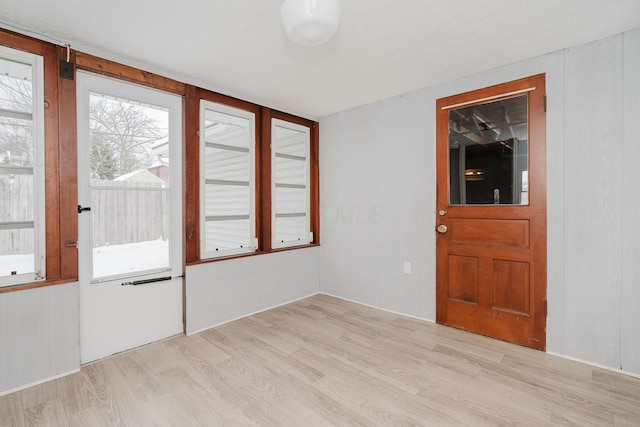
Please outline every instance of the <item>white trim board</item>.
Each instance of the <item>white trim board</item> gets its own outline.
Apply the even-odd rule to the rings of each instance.
[[[379,307],[372,305],[360,302],[325,292],[318,292],[318,294],[322,294],[356,304],[367,307],[382,311],[401,316],[433,324],[436,324],[435,320],[407,314],[384,308]]]
[[[2,397],[25,389],[45,383],[54,380],[70,375],[77,373],[82,369],[78,368],[63,373],[57,374],[53,376],[20,386],[15,388],[0,392],[0,397]]]
[[[562,358],[568,360],[598,368],[606,370],[612,372],[640,379],[640,374],[635,373],[607,366],[577,358],[557,353],[553,352],[549,352],[545,352],[550,355]]]

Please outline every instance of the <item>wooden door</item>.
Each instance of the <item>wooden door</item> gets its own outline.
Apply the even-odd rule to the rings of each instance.
[[[476,333],[543,350],[546,344],[546,222],[545,143],[545,75],[531,77],[437,100],[437,208],[436,212],[437,254],[437,322]]]

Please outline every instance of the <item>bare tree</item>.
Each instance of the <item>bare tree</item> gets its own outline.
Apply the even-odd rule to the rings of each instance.
[[[96,178],[109,179],[137,170],[146,168],[152,164],[154,160],[150,147],[151,142],[163,136],[157,125],[157,120],[149,117],[144,113],[146,108],[129,102],[96,95],[92,95],[90,99],[91,166],[92,176]]]
[[[164,136],[158,125],[157,121],[146,114],[147,108],[127,101],[91,94],[90,99],[90,143],[91,177],[103,179],[113,179],[121,175],[150,166],[155,160],[150,148],[152,142]],[[0,164],[23,165],[33,165],[34,147],[31,115],[32,111],[32,82],[28,80],[0,74]]]
[[[2,110],[0,117],[0,163],[15,165],[33,165],[34,149],[31,114],[32,110],[32,85],[31,81],[20,79],[6,75],[0,75],[0,110]]]

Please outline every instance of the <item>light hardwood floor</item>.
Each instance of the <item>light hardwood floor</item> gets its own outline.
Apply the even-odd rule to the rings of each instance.
[[[434,426],[557,425],[640,426],[640,380],[491,339],[389,313],[323,295],[318,295],[187,337],[179,336],[83,366],[81,372],[0,398],[0,426],[52,425],[57,426],[328,426],[425,425]]]

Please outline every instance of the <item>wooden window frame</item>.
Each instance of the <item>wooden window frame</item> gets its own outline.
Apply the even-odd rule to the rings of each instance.
[[[60,60],[66,60],[67,50],[52,44],[6,30],[0,28],[0,45],[10,48],[41,56],[43,60],[44,70],[44,108],[45,214],[46,241],[45,245],[46,267],[46,280],[31,283],[19,284],[0,288],[0,293],[29,289],[76,281],[77,277],[77,251],[74,243],[77,239],[77,193],[76,189],[77,175],[76,151],[75,110],[75,82],[60,78]]]
[[[73,80],[60,77],[61,60],[70,62],[75,68],[170,92],[184,97],[184,109],[185,137],[183,141],[184,165],[184,227],[185,264],[195,264],[311,247],[320,245],[319,190],[319,126],[317,122],[189,85],[178,81],[122,64],[73,50],[8,30],[0,29],[0,45],[38,55],[43,57],[44,75],[45,185],[46,279],[37,282],[1,287],[0,293],[11,292],[78,281],[78,255],[76,246],[78,230],[76,91],[75,70]],[[199,207],[199,99],[204,99],[251,111],[256,111],[256,231],[259,241],[258,251],[252,253],[211,259],[200,259]],[[313,240],[310,244],[276,249],[271,248],[271,117],[310,127],[310,224]]]
[[[302,249],[319,245],[319,173],[318,150],[318,123],[313,121],[196,87],[187,85],[185,89],[185,200],[185,257],[187,265],[192,265],[291,250]],[[255,194],[256,202],[256,234],[258,238],[258,250],[250,253],[221,257],[202,259],[200,255],[200,202],[199,173],[200,157],[199,120],[200,100],[206,100],[255,113],[256,117],[256,190]],[[271,242],[272,237],[271,230],[271,122],[272,117],[310,128],[310,227],[314,237],[310,244],[274,249]]]
[[[262,135],[265,142],[263,147],[266,153],[260,157],[262,174],[260,183],[262,196],[261,210],[263,220],[268,223],[263,229],[262,239],[268,247],[267,251],[272,252],[290,250],[319,245],[319,194],[318,129],[318,123],[289,114],[263,107]],[[309,166],[310,204],[309,218],[310,230],[313,236],[310,244],[291,246],[274,249],[272,247],[272,187],[271,182],[272,172],[271,168],[272,164],[271,146],[272,119],[277,119],[310,128]]]
[[[233,107],[223,103],[213,102],[207,99],[200,99],[199,147],[201,156],[206,152],[206,138],[202,131],[205,120],[202,113],[206,111],[214,111],[218,113],[243,119],[250,123],[248,151],[246,168],[249,174],[247,189],[249,193],[248,220],[249,228],[246,242],[241,247],[216,249],[212,250],[206,247],[206,231],[202,228],[206,226],[207,222],[204,216],[206,211],[205,203],[199,203],[200,235],[200,258],[204,260],[237,256],[250,254],[259,249],[255,243],[257,239],[256,225],[257,221],[256,197],[257,171],[256,163],[258,144],[258,124],[260,109],[256,108],[249,109]],[[199,188],[201,200],[206,194],[206,186],[202,186],[207,175],[208,170],[204,170],[206,161],[201,157],[199,157]],[[234,187],[225,187],[229,189]]]

